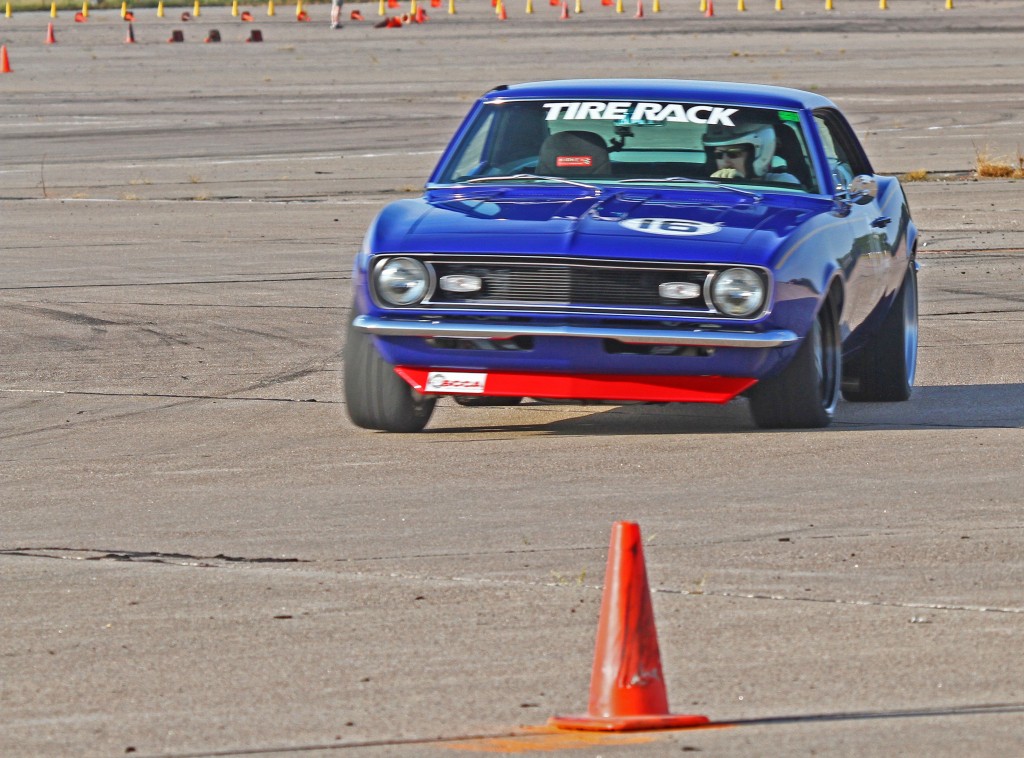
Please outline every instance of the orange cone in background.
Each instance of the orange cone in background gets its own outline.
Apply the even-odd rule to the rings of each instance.
[[[560,16],[560,20],[567,20],[570,18],[567,1],[562,1],[562,8]]]
[[[424,23],[428,18],[422,6],[423,5],[419,5],[413,18],[415,22],[420,24]],[[504,2],[503,5],[504,8]]]
[[[80,11],[75,13],[74,19],[75,23],[83,23],[87,21],[87,17]]]
[[[503,21],[507,20],[507,12],[503,0],[498,0],[497,9],[497,16],[498,20]]]
[[[616,522],[613,526],[593,663],[588,712],[580,715],[551,717],[548,723],[559,728],[592,731],[621,731],[678,728],[708,724],[710,719],[702,715],[671,714],[669,710],[639,527],[635,522]]]
[[[45,44],[55,44],[56,40],[54,34],[54,30],[52,21],[48,25],[47,35],[45,40]]]
[[[430,4],[432,8],[440,8],[442,5],[442,0],[431,0]]]
[[[713,0],[707,0],[707,8],[705,12],[705,17],[710,18],[714,16],[714,11]]]
[[[644,16],[643,0],[637,0],[637,10],[635,18],[643,18]]]
[[[0,74],[11,73],[12,71],[10,64],[6,45],[0,45]]]
[[[240,20],[243,22],[253,22],[253,17],[250,11],[242,11],[240,15]]]
[[[130,22],[134,21],[135,18],[133,12],[129,11],[124,15],[124,20]]]
[[[350,15],[350,20],[357,21],[361,21],[365,20],[361,12],[357,9],[352,11]]]

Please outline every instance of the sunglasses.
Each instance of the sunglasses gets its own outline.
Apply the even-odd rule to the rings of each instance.
[[[734,159],[744,156],[747,152],[745,148],[729,148],[727,149],[714,151],[714,155],[715,159],[719,160],[727,158]]]

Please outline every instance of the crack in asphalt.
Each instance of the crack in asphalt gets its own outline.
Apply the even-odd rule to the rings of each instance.
[[[0,549],[0,555],[66,560],[138,562],[164,564],[195,567],[216,567],[223,564],[241,563],[252,564],[293,564],[314,562],[308,559],[260,557],[256,558],[219,554],[211,556],[200,556],[184,553],[151,551],[109,550],[101,549],[58,547],[18,547],[7,549]]]
[[[312,276],[260,278],[246,279],[242,278],[234,279],[210,279],[180,280],[156,282],[131,282],[76,284],[59,284],[0,286],[0,291],[21,291],[63,289],[116,288],[125,287],[155,287],[206,284],[214,284],[218,285],[233,284],[316,281],[329,281],[333,280],[346,281],[351,280],[351,275],[325,275]]]

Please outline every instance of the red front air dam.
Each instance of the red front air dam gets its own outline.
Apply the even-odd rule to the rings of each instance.
[[[480,372],[444,369],[428,369],[399,366],[394,370],[417,391],[425,394],[524,397],[554,399],[665,402],[725,403],[756,383],[756,379],[716,376],[610,375],[597,374],[576,376],[550,373],[495,371]]]

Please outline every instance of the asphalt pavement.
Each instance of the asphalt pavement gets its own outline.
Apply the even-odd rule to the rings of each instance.
[[[379,30],[376,3],[345,4],[345,28],[330,30],[327,5],[306,6],[311,22],[296,23],[294,6],[249,6],[250,24],[214,7],[183,23],[180,9],[136,9],[132,45],[117,11],[0,16],[12,73],[0,75],[0,748],[2,756],[454,755],[508,753],[622,756],[714,755],[1001,756],[1024,755],[1024,228],[1024,183],[974,177],[979,155],[1018,166],[1024,111],[1024,8],[1014,0],[915,0],[810,2],[717,3],[710,19],[692,2],[666,0],[640,17],[590,0],[566,21],[547,3],[509,5],[503,22],[485,0],[457,0],[457,14],[426,4],[427,23]],[[755,429],[742,399],[723,407],[527,405],[468,409],[443,400],[424,434],[392,435],[357,430],[346,421],[339,381],[353,256],[374,213],[389,200],[415,195],[474,98],[498,83],[581,76],[704,78],[786,85],[822,92],[845,110],[880,173],[930,172],[905,186],[921,233],[921,356],[916,390],[906,404],[841,404],[829,430],[768,432]],[[712,728],[615,736],[557,733],[544,726],[549,715],[585,710],[611,524],[622,519],[640,523],[671,709],[710,717]]]

